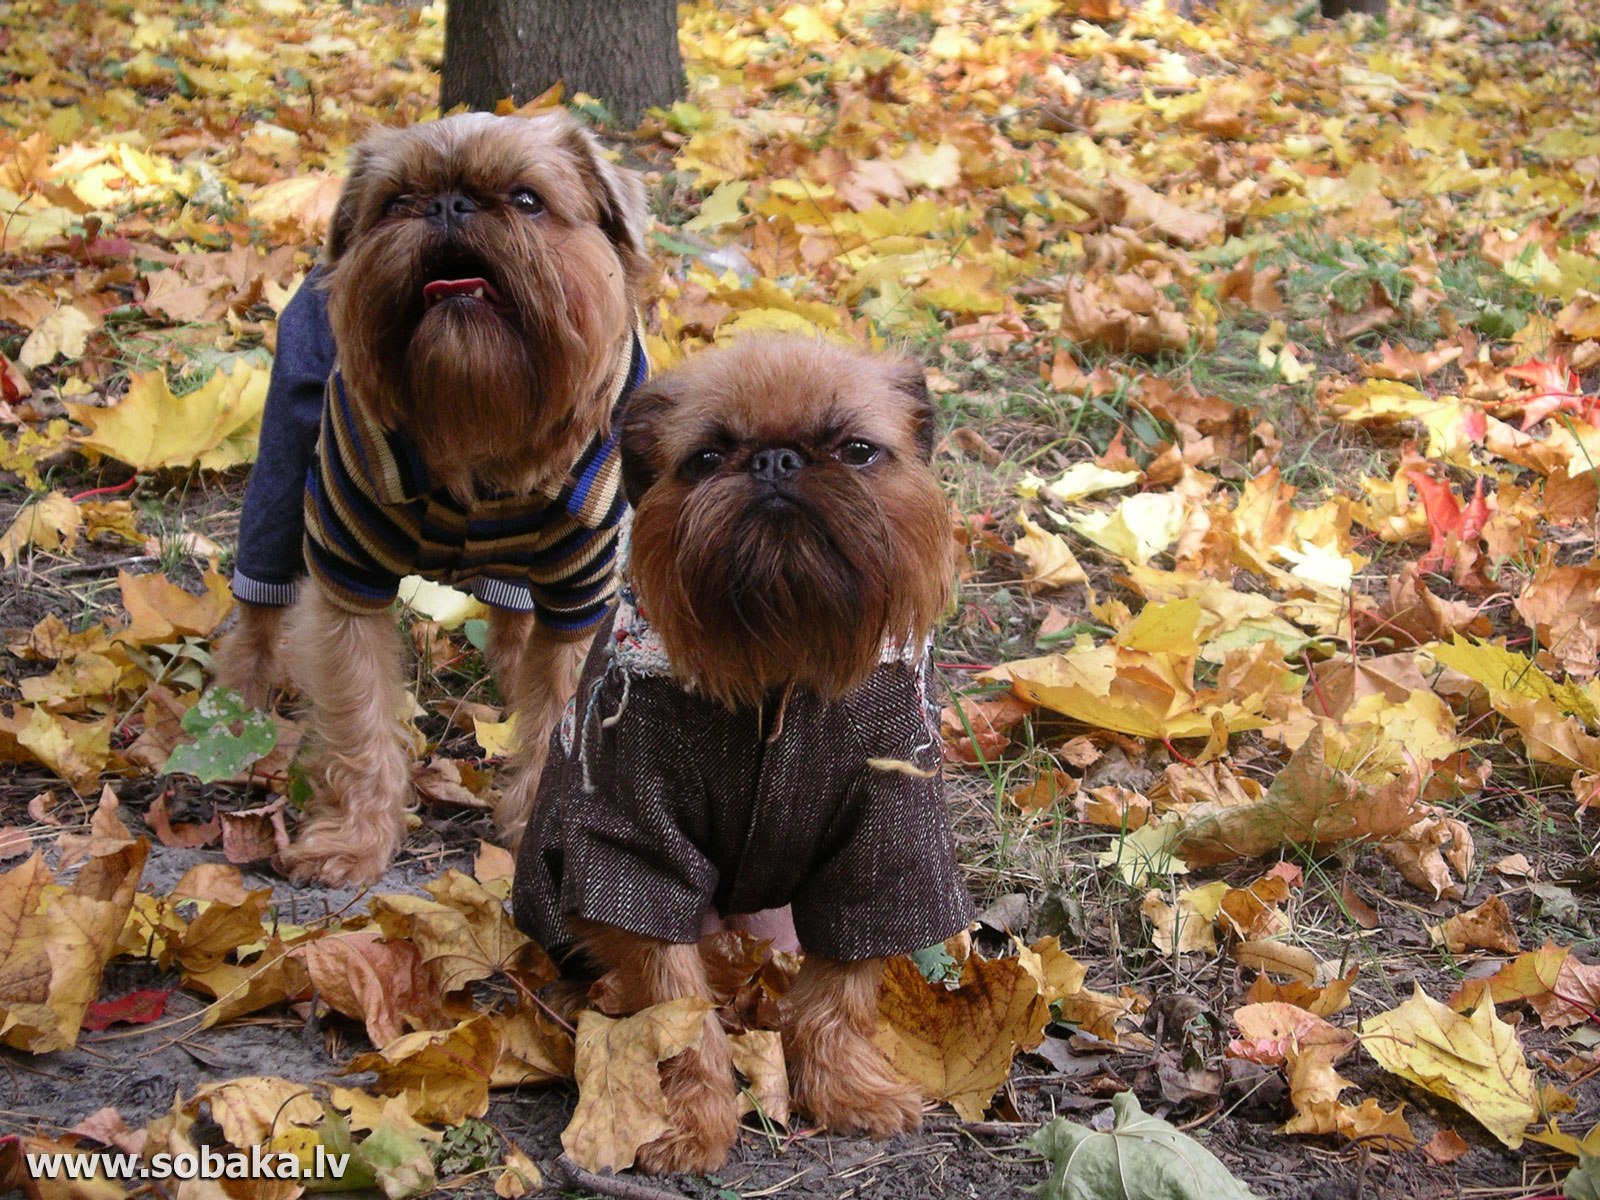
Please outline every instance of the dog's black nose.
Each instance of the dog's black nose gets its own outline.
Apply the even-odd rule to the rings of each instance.
[[[430,199],[425,210],[425,215],[429,220],[448,226],[461,221],[479,210],[479,205],[469,197],[459,194],[436,195]]]
[[[750,474],[756,479],[766,482],[775,482],[789,478],[805,466],[805,459],[796,451],[786,447],[762,449],[752,456],[749,463]]]

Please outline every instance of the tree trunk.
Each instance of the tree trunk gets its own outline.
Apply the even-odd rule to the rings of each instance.
[[[1388,0],[1321,0],[1321,13],[1326,18],[1337,18],[1349,13],[1362,13],[1378,17],[1386,17],[1388,10]]]
[[[502,98],[520,106],[558,81],[564,83],[566,98],[583,91],[605,102],[618,117],[631,120],[649,106],[670,104],[684,95],[683,69],[677,41],[677,0],[449,0],[446,15],[446,42],[441,91],[441,110],[464,104],[473,109],[492,111]]]

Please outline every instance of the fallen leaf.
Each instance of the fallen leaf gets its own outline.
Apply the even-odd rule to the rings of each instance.
[[[386,1043],[378,1051],[354,1056],[345,1069],[350,1073],[370,1071],[376,1075],[375,1090],[388,1095],[404,1095],[408,1109],[417,1120],[426,1123],[457,1124],[468,1117],[480,1117],[487,1111],[489,1083],[500,1054],[494,1023],[480,1013],[446,1029],[407,1033]]]
[[[1492,950],[1513,955],[1521,949],[1512,924],[1510,912],[1503,899],[1496,894],[1477,907],[1449,918],[1437,927],[1437,936],[1454,955],[1477,949]]]
[[[133,375],[124,398],[112,408],[67,403],[68,416],[91,430],[77,439],[78,444],[144,471],[167,467],[201,467],[217,471],[253,460],[267,391],[268,372],[245,362],[237,362],[229,373],[219,369],[204,385],[180,398],[173,396],[163,371],[148,371]]]
[[[973,954],[963,970],[961,985],[953,990],[929,984],[911,961],[901,956],[888,961],[879,998],[879,1025],[875,1041],[899,1072],[914,1082],[930,1098],[948,1101],[965,1120],[979,1120],[996,1091],[1007,1079],[1015,1051],[1038,1045],[1050,1010],[1040,994],[1038,982],[1014,959],[985,960]]]
[[[667,1100],[661,1090],[657,1063],[699,1045],[711,1005],[700,998],[688,997],[653,1006],[625,1019],[614,1019],[586,1009],[578,1017],[575,1072],[579,1091],[579,1102],[562,1136],[562,1147],[578,1165],[589,1171],[618,1171],[633,1165],[638,1149],[671,1129]]]
[[[1116,1124],[1107,1132],[1098,1132],[1058,1117],[1032,1135],[1027,1143],[1051,1163],[1051,1175],[1037,1190],[1041,1200],[1225,1200],[1252,1200],[1254,1194],[1231,1174],[1209,1151],[1167,1122],[1144,1113],[1132,1092],[1120,1092],[1111,1099]]]
[[[1482,1004],[1467,1018],[1425,995],[1418,985],[1412,998],[1393,1010],[1364,1019],[1360,1028],[1361,1045],[1382,1067],[1465,1109],[1507,1147],[1517,1149],[1540,1110],[1537,1089],[1513,1028],[1498,1019],[1491,1003]]]

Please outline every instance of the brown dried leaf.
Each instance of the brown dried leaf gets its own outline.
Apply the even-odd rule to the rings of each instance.
[[[341,932],[304,943],[291,952],[302,960],[318,997],[339,1013],[363,1022],[372,1045],[381,1048],[410,1029],[437,1029],[452,1024],[444,1011],[438,986],[425,967],[418,949],[409,942],[386,940],[377,931]]]
[[[1501,953],[1514,954],[1520,951],[1520,944],[1512,925],[1511,914],[1503,899],[1496,894],[1477,907],[1449,918],[1431,932],[1455,955],[1476,949],[1494,950]]]
[[[657,1064],[700,1044],[711,1005],[700,998],[688,997],[647,1008],[633,1016],[618,1020],[587,1010],[579,1014],[575,1068],[579,1092],[578,1106],[562,1135],[562,1145],[569,1157],[589,1171],[618,1171],[633,1165],[638,1148],[660,1137],[671,1128],[666,1098],[662,1092]]]
[[[984,960],[973,954],[963,972],[961,985],[953,990],[928,984],[911,960],[900,956],[888,962],[879,999],[879,1025],[876,1041],[896,1068],[931,1098],[948,1101],[965,1120],[979,1120],[991,1098],[1008,1077],[1014,1052],[1038,1045],[1049,1017],[1049,1006],[1040,995],[1038,982],[1014,959]]]
[[[75,1045],[85,1012],[98,995],[103,967],[114,952],[136,890],[148,850],[148,842],[143,839],[89,859],[64,891],[51,889],[52,877],[39,854],[0,877],[0,1031],[0,1041],[14,1048],[34,1052],[68,1049]]]

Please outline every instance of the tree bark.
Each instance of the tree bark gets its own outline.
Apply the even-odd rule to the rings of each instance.
[[[446,43],[441,90],[441,110],[464,104],[473,109],[492,111],[502,98],[520,106],[558,81],[564,84],[566,98],[583,91],[607,103],[616,116],[631,120],[647,107],[670,104],[684,95],[684,78],[677,37],[677,0],[450,0],[446,12]]]
[[[1388,8],[1388,0],[1321,0],[1321,13],[1326,18],[1336,18],[1352,12],[1361,13],[1379,17],[1387,16]]]

